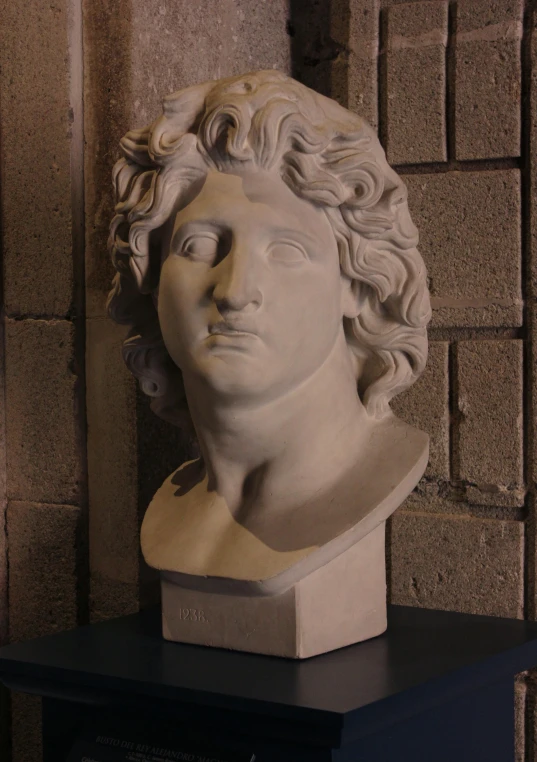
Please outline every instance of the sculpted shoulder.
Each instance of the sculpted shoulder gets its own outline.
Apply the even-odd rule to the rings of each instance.
[[[372,426],[364,458],[358,462],[339,484],[326,493],[282,512],[264,510],[263,515],[270,518],[261,524],[242,511],[240,522],[218,494],[208,491],[206,478],[200,460],[186,463],[169,477],[156,494],[147,511],[142,528],[142,549],[146,561],[182,586],[212,591],[257,594],[272,594],[283,591],[357,542],[388,518],[414,488],[424,472],[428,460],[429,436],[392,415]]]

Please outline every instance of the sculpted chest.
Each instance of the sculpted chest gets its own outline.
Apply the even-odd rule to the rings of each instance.
[[[352,467],[339,484],[332,485],[326,493],[317,493],[304,500],[296,495],[285,501],[261,504],[254,502],[233,513],[218,492],[209,490],[207,476],[199,461],[186,464],[166,480],[151,502],[144,519],[141,536],[143,556],[151,566],[167,573],[167,578],[202,591],[259,594],[279,594],[359,541],[386,519],[414,487],[424,471],[428,457],[428,436],[393,417],[378,426],[369,438],[367,453]]]

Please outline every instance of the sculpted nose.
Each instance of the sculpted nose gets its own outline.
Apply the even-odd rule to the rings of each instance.
[[[261,304],[262,298],[255,271],[255,266],[249,254],[234,247],[215,269],[219,271],[219,276],[213,292],[213,297],[221,315],[227,311],[245,311],[252,312],[257,310]]]

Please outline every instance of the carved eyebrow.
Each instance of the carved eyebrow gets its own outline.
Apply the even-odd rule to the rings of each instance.
[[[197,232],[209,231],[214,233],[218,233],[229,229],[223,224],[215,221],[213,218],[209,219],[198,219],[192,220],[187,219],[184,223],[181,224],[173,234],[171,241],[170,248],[172,250],[176,249],[180,240],[189,234],[194,234]]]
[[[213,217],[207,218],[186,219],[177,229],[173,235],[171,241],[170,250],[175,250],[183,238],[190,234],[207,231],[215,233],[232,232],[230,226],[222,220],[217,220]],[[270,237],[271,241],[275,241],[285,239],[293,240],[308,248],[310,247],[317,248],[319,244],[318,239],[304,231],[299,230],[285,226],[279,227],[274,226]]]
[[[291,240],[295,239],[298,242],[306,246],[310,246],[317,247],[319,243],[318,239],[317,239],[305,232],[294,229],[284,228],[279,228],[276,233],[277,239],[282,238],[288,238]]]

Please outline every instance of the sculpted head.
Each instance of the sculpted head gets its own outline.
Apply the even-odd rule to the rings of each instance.
[[[263,71],[195,86],[164,98],[163,115],[148,127],[130,132],[120,141],[123,155],[114,168],[116,214],[111,225],[109,244],[116,274],[108,308],[115,321],[133,326],[124,345],[124,357],[157,414],[181,426],[189,421],[182,377],[196,378],[219,396],[242,402],[266,402],[285,394],[308,379],[327,359],[343,335],[361,399],[369,415],[379,419],[389,412],[389,400],[419,378],[427,357],[426,326],[431,316],[425,266],[416,248],[418,235],[409,215],[405,185],[388,165],[375,133],[363,119],[277,71]]]

